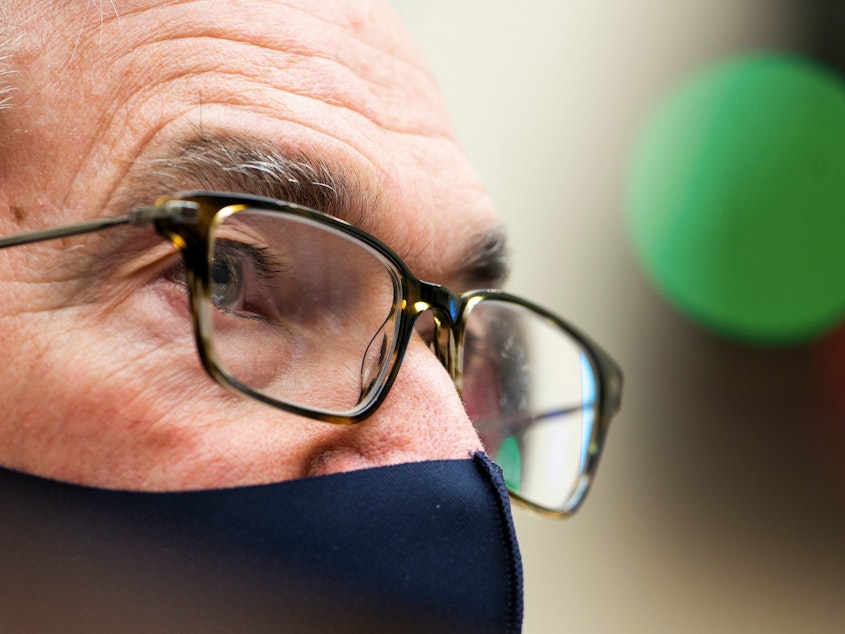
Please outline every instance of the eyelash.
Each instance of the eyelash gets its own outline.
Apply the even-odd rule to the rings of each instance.
[[[218,239],[215,244],[222,251],[228,251],[246,255],[248,259],[254,263],[254,269],[258,277],[264,280],[273,278],[283,272],[284,267],[273,259],[270,248],[265,246],[257,246],[234,240],[222,239]]]

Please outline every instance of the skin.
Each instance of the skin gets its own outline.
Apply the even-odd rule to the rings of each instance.
[[[183,1],[118,0],[99,11],[93,2],[7,2],[0,14],[10,44],[6,61],[11,101],[0,114],[0,235],[126,212],[126,204],[150,204],[155,197],[150,165],[198,134],[246,139],[330,165],[346,174],[352,200],[366,201],[366,213],[355,213],[355,222],[396,250],[418,276],[460,290],[490,282],[468,278],[464,265],[480,235],[498,225],[488,197],[462,153],[442,109],[433,80],[388,6],[371,0],[205,0]],[[112,488],[168,490],[258,483],[424,459],[466,458],[481,446],[448,375],[418,337],[414,338],[392,391],[377,413],[358,426],[336,426],[293,416],[227,392],[202,373],[191,336],[187,310],[172,307],[184,299],[184,289],[165,274],[173,259],[172,246],[145,238],[153,247],[110,252],[109,241],[97,235],[0,250],[0,381],[3,385],[0,424],[0,465],[52,478]],[[197,186],[187,175],[167,177],[174,190]]]

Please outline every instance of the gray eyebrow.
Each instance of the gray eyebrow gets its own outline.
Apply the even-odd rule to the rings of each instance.
[[[363,224],[378,201],[378,196],[346,171],[307,156],[285,153],[265,141],[231,136],[198,135],[170,146],[164,156],[140,159],[133,167],[128,186],[118,198],[136,204],[140,201],[150,202],[161,194],[192,189],[247,193],[300,204],[343,219],[354,224]]]
[[[466,251],[461,266],[460,275],[469,287],[492,287],[497,288],[504,284],[510,273],[509,258],[506,233],[503,227],[499,226],[478,235]]]

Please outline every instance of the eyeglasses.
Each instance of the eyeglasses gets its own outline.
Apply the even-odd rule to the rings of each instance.
[[[501,465],[511,496],[536,510],[559,516],[569,515],[581,504],[596,468],[609,422],[620,406],[622,379],[620,368],[597,345],[559,318],[532,303],[498,290],[473,290],[459,296],[438,285],[419,280],[390,248],[370,235],[338,219],[298,205],[253,196],[192,192],[159,198],[153,206],[134,208],[130,214],[0,238],[0,249],[103,230],[114,226],[154,224],[157,232],[181,251],[199,355],[207,374],[225,387],[284,411],[331,423],[358,423],[372,414],[387,396],[415,330],[447,369],[489,454]]]

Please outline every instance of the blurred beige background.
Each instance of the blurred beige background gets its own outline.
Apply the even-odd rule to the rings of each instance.
[[[516,512],[526,571],[526,632],[830,632],[845,630],[845,418],[835,413],[818,368],[819,345],[788,349],[761,349],[724,341],[698,328],[668,306],[644,279],[626,239],[623,209],[626,160],[639,126],[659,96],[690,71],[730,54],[764,50],[811,51],[826,23],[808,0],[525,0],[394,0],[438,77],[462,143],[485,180],[511,231],[515,270],[510,288],[547,304],[593,335],[622,363],[627,380],[623,411],[614,423],[594,489],[578,516],[561,523]]]

